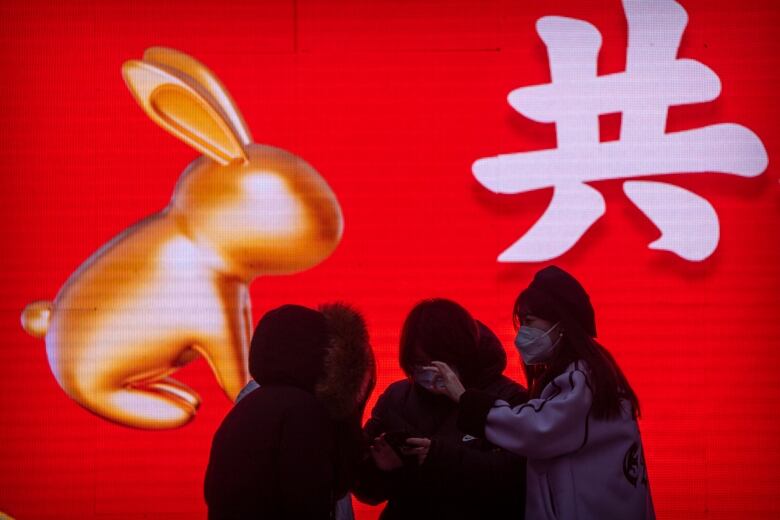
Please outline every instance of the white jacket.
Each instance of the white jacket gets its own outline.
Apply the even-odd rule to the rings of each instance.
[[[513,408],[503,401],[496,401],[486,417],[485,438],[492,443],[527,458],[527,494],[526,519],[604,520],[655,519],[638,424],[632,415],[630,402],[624,401],[621,418],[597,421],[591,414],[592,396],[587,370],[583,362],[575,362],[545,387],[540,397]]]

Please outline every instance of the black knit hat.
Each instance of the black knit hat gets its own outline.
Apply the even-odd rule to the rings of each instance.
[[[595,314],[587,292],[575,278],[565,271],[556,266],[552,265],[542,269],[536,273],[531,283],[524,293],[535,293],[540,297],[545,299],[555,310],[561,319],[571,324],[575,324],[592,337],[596,336]]]

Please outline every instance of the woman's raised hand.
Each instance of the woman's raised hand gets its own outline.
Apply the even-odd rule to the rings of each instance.
[[[458,376],[446,363],[438,361],[432,361],[432,367],[425,368],[433,368],[438,371],[440,379],[440,383],[433,386],[432,392],[441,394],[447,396],[455,402],[459,402],[461,395],[466,391]]]

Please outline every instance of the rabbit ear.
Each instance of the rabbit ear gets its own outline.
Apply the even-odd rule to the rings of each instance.
[[[211,95],[212,99],[220,110],[225,119],[244,146],[252,143],[252,136],[238,108],[227,90],[215,74],[199,61],[188,55],[174,49],[162,47],[151,47],[144,52],[143,60],[147,62],[185,74]]]
[[[122,69],[123,76],[130,90],[142,108],[152,120],[177,137],[221,164],[226,165],[235,159],[247,160],[247,156],[238,137],[208,93],[187,79],[185,75],[154,64],[134,60],[124,62]]]

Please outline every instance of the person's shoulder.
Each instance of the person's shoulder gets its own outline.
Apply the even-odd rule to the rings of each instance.
[[[280,419],[284,423],[300,425],[305,424],[315,429],[323,425],[332,423],[332,419],[325,404],[316,398],[314,394],[295,387],[280,386],[267,388],[268,392],[260,395],[277,408]],[[260,392],[262,388],[255,391]]]
[[[501,375],[494,380],[483,390],[495,395],[499,398],[508,402],[525,401],[528,399],[528,394],[527,389],[517,382],[504,375]]]
[[[281,413],[285,413],[289,410],[306,410],[310,411],[317,410],[325,410],[325,406],[320,402],[316,398],[313,394],[297,387],[279,385],[281,386],[262,386],[253,391],[235,405],[234,410],[249,412],[259,409],[264,410],[276,410]]]
[[[404,404],[408,399],[412,383],[407,379],[402,379],[392,383],[380,394],[372,411],[372,416],[381,416],[388,410],[402,408]]]
[[[278,387],[269,387],[270,393],[269,398],[282,402],[288,408],[305,408],[309,409],[316,408],[320,408],[325,409],[325,405],[318,400],[314,394],[305,390],[296,387],[288,386],[280,386]]]
[[[587,364],[582,360],[575,360],[568,365],[564,370],[551,381],[548,385],[557,388],[555,389],[566,388],[572,390],[579,387],[591,389],[590,377],[590,371]]]
[[[244,399],[244,398],[250,394],[260,386],[254,379],[250,379],[247,383],[242,389],[239,393],[234,402],[237,403]]]
[[[411,389],[411,383],[408,378],[405,378],[394,382],[387,386],[380,396],[380,399],[395,400],[403,399]]]

